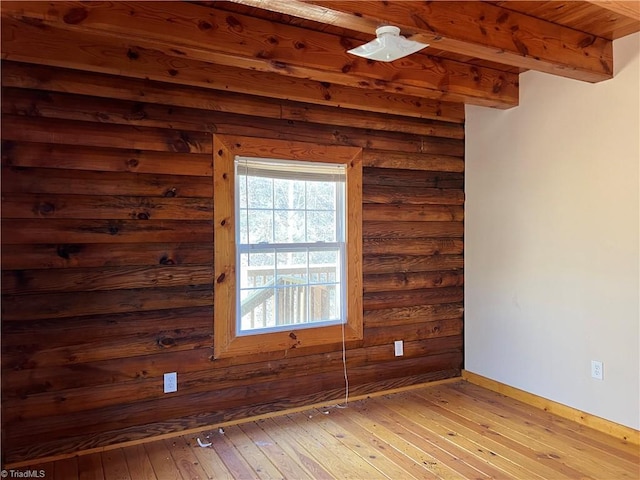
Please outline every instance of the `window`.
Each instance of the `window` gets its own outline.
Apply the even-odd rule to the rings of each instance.
[[[361,203],[362,175],[361,150],[357,148],[222,135],[214,135],[214,354],[215,358],[334,343],[362,338]]]
[[[345,302],[346,295],[344,274],[345,256],[345,193],[346,165],[243,157],[235,156],[235,217],[240,225],[236,230],[236,279],[239,294],[236,299],[236,335],[264,333],[296,327],[305,327],[343,323],[346,319]]]

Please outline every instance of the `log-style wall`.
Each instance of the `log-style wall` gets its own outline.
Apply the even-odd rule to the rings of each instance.
[[[332,401],[345,396],[341,344],[235,358],[213,360],[213,233],[212,132],[358,146],[364,147],[363,212],[364,340],[347,345],[347,364],[351,395],[360,394],[459,375],[462,364],[464,149],[462,120],[450,123],[339,109],[6,61],[2,69],[2,441],[4,462],[15,462],[118,443],[322,401]],[[178,371],[178,393],[163,394],[163,372]],[[404,357],[394,357],[393,341],[405,340]]]

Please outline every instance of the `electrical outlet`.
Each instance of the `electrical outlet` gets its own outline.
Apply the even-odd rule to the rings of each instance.
[[[164,393],[172,393],[177,391],[177,372],[164,373]]]
[[[591,374],[592,378],[600,380],[603,380],[603,362],[594,360],[592,360],[591,363]]]
[[[394,342],[395,356],[403,356],[404,352],[403,351],[403,342],[402,340],[398,340]]]

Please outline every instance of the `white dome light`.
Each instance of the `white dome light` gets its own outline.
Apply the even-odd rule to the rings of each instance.
[[[400,35],[400,28],[393,26],[383,26],[376,29],[377,38],[368,43],[347,51],[349,53],[369,59],[386,62],[390,62],[421,50],[430,45],[406,39],[406,38]]]

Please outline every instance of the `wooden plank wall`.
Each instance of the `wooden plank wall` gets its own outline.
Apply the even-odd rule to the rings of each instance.
[[[4,462],[14,462],[110,445],[345,396],[341,345],[218,360],[212,358],[213,315],[212,132],[361,146],[365,149],[363,225],[365,340],[348,345],[347,360],[351,394],[359,394],[459,375],[462,364],[464,147],[463,125],[344,110],[19,63],[2,62],[2,426]],[[178,393],[162,394],[163,372],[178,371]],[[393,341],[405,340],[404,357],[394,357]]]

